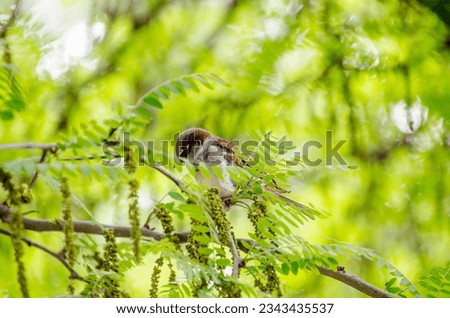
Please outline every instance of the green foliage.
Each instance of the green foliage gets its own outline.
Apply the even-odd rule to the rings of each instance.
[[[29,5],[1,30],[0,59],[0,202],[17,212],[1,218],[0,228],[10,226],[12,240],[0,234],[0,295],[47,297],[67,293],[67,269],[34,247],[23,251],[23,238],[33,239],[64,255],[66,263],[82,277],[81,281],[70,280],[68,293],[91,297],[149,296],[154,297],[324,297],[361,295],[344,285],[333,285],[318,273],[321,266],[334,270],[340,266],[397,297],[449,297],[449,229],[448,127],[450,90],[448,76],[448,25],[443,17],[415,1],[318,1],[206,2],[135,2],[126,7],[121,1],[102,2],[94,6],[83,0],[78,4],[88,12],[89,19],[79,18],[90,36],[83,54],[74,56],[65,46],[78,23],[54,32]],[[180,131],[190,127],[202,127],[237,144],[249,141],[238,155],[242,167],[226,168],[238,189],[224,206],[214,190],[197,183],[193,177],[197,169],[206,177],[225,178],[219,167],[183,165],[173,159],[173,142]],[[82,219],[101,229],[103,223],[129,228],[131,237],[116,238],[113,231],[102,231],[104,239],[92,234],[75,234],[74,223]],[[31,233],[23,231],[24,216],[56,224],[63,218],[62,233]],[[24,275],[31,263],[39,272],[39,282]],[[339,152],[346,164],[329,155],[342,140]],[[235,244],[243,261],[238,265],[231,245]],[[156,240],[145,236],[141,232],[157,231]],[[171,179],[177,178],[182,184],[174,185]],[[18,271],[18,282],[10,279]]]
[[[419,285],[426,291],[426,297],[449,297],[450,293],[450,263],[448,263],[442,267],[436,266],[431,269],[428,274],[421,277],[419,281]]]
[[[12,65],[4,63],[5,64],[0,65],[0,119],[4,121],[8,121],[13,120],[17,112],[20,112],[24,110],[26,106],[24,95],[20,81],[19,73],[17,69]]]
[[[118,252],[115,235],[113,230],[104,230],[103,235],[105,240],[105,244],[103,248],[103,257],[95,250],[93,255],[89,257],[96,262],[95,268],[87,266],[89,273],[85,278],[86,283],[81,293],[81,295],[88,297],[103,297],[108,298],[129,297],[127,293],[121,290],[120,285],[122,274],[119,270],[120,268]]]
[[[197,74],[192,74],[183,76],[176,79],[164,82],[158,85],[142,96],[138,102],[135,111],[139,113],[140,105],[143,102],[149,106],[161,109],[163,108],[163,100],[168,100],[171,95],[186,95],[186,91],[193,91],[199,93],[201,92],[199,85],[201,85],[211,90],[215,89],[213,84],[218,83],[227,86],[231,86],[216,75],[209,73],[199,73]]]

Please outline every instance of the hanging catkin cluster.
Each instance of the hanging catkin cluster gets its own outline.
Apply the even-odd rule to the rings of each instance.
[[[264,266],[263,273],[265,277],[265,283],[259,279],[255,279],[255,287],[259,288],[263,292],[271,294],[278,297],[282,296],[280,285],[280,281],[278,276],[276,272],[276,268],[267,259],[262,266]],[[262,202],[255,200],[254,201],[253,207],[248,210],[248,218],[252,224],[254,228],[255,234],[259,239],[263,239],[264,235],[259,231],[258,226],[258,221],[262,218],[268,216],[267,210],[267,206]],[[270,231],[272,230],[268,229]]]
[[[129,220],[131,227],[131,238],[133,242],[133,251],[137,262],[141,261],[140,247],[141,235],[139,218],[138,197],[139,182],[136,179],[135,175],[137,164],[133,156],[133,150],[126,146],[124,155],[125,157],[124,161],[126,170],[128,174],[129,178],[128,184],[129,188],[129,196],[128,194],[129,201],[128,214]]]
[[[173,234],[175,229],[172,223],[173,221],[169,211],[166,206],[162,204],[158,204],[153,211],[153,213],[160,222],[163,229],[163,231],[167,238],[179,248],[180,242],[178,237]],[[161,274],[161,270],[165,260],[162,255],[156,260],[152,271],[151,282],[151,287],[149,293],[150,297],[154,298],[158,297],[158,288]],[[169,280],[170,283],[175,283],[176,279],[176,273],[172,265],[169,260],[168,266],[170,271]]]
[[[23,219],[22,213],[20,211],[20,207],[22,203],[29,203],[32,197],[27,192],[27,187],[18,187],[13,183],[11,174],[0,167],[0,182],[5,190],[7,191],[8,195],[6,203],[12,206],[16,207],[16,213],[12,214],[10,223],[11,233],[11,238],[14,251],[14,255],[17,266],[18,281],[23,297],[30,297],[29,293],[23,258],[24,253],[22,241]]]
[[[151,298],[157,298],[158,296],[158,290],[159,282],[161,274],[161,269],[163,265],[164,261],[164,257],[161,255],[155,262],[155,264],[152,271],[151,282],[151,287],[149,291],[149,294]]]
[[[63,218],[64,247],[64,251],[67,262],[70,267],[73,267],[75,264],[77,254],[74,242],[75,236],[74,232],[74,228],[72,216],[72,199],[71,194],[68,183],[67,178],[62,178],[61,181],[60,190],[63,201],[63,208],[62,212]],[[73,294],[75,290],[71,280],[69,284],[68,289],[69,293]]]
[[[118,253],[117,249],[116,238],[113,229],[109,229],[102,232],[105,240],[105,245],[104,245],[102,269],[109,272],[112,272],[113,274],[107,276],[106,279],[107,280],[105,284],[104,297],[111,298],[126,297],[127,295],[121,291],[118,279],[119,269]]]
[[[230,242],[231,237],[231,227],[229,222],[226,216],[222,201],[219,196],[219,188],[209,188],[206,193],[206,198],[208,207],[208,211],[210,215],[214,222],[218,232],[219,242],[224,245],[228,246]]]

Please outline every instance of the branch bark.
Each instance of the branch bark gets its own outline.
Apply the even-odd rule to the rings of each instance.
[[[341,270],[334,271],[330,269],[323,266],[318,266],[317,268],[322,275],[327,276],[334,279],[339,281],[369,296],[375,298],[391,298],[395,296],[371,284],[352,274],[346,273],[345,271]]]
[[[156,163],[152,164],[146,161],[144,157],[141,157],[140,160],[141,162],[158,171],[165,176],[175,184],[181,191],[185,192],[185,184],[177,177],[170,171],[165,168],[160,164]]]
[[[383,290],[367,282],[356,276],[341,270],[334,271],[328,268],[321,266],[317,266],[319,273],[325,276],[332,278],[341,282],[371,297],[380,298],[385,298],[396,297]],[[85,233],[89,234],[102,235],[104,229],[113,229],[116,237],[130,237],[131,233],[131,228],[127,226],[121,226],[102,224],[94,224],[88,221],[74,221],[74,231],[78,233]],[[23,223],[24,229],[39,232],[62,232],[64,225],[64,221],[55,221],[35,219],[23,217]],[[4,204],[0,205],[0,220],[6,223],[10,223],[12,214],[16,213],[11,208]],[[141,227],[141,232],[143,236],[157,240],[162,240],[166,235],[145,227]],[[179,232],[172,234],[178,237],[181,243],[186,243],[190,232]],[[238,247],[244,251],[246,251],[242,244],[243,241],[256,246],[255,242],[249,239],[237,239]],[[33,242],[32,246],[35,246],[45,251],[46,247],[38,247]],[[52,256],[56,257],[61,261],[59,257],[52,254],[53,252],[49,251]]]
[[[103,231],[106,229],[112,229],[117,237],[130,237],[131,233],[131,228],[127,226],[110,225],[98,223],[96,224],[89,221],[73,221],[74,231],[78,233],[82,233],[99,235],[103,235]],[[63,230],[64,226],[64,221],[60,220],[45,220],[23,217],[23,223],[24,229],[39,232],[59,232]],[[4,204],[0,205],[0,220],[6,223],[11,223],[11,216],[15,213],[11,208]],[[160,240],[164,238],[164,234],[145,227],[141,227],[141,232],[144,237],[152,238],[156,240]],[[182,232],[173,234],[180,239],[181,242],[187,242],[187,240],[189,233],[185,232]]]
[[[0,39],[4,39],[6,37],[8,29],[15,21],[16,19],[19,14],[21,8],[21,4],[22,0],[17,0],[15,4],[11,14],[9,17],[8,21],[4,24],[0,30]]]
[[[52,152],[53,153],[55,153],[58,149],[56,144],[52,143],[37,143],[27,142],[25,143],[18,143],[4,144],[0,145],[0,151],[3,150],[25,149],[39,149]]]

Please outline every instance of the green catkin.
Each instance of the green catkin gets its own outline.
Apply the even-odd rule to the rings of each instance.
[[[219,295],[218,296],[222,298],[240,298],[241,296],[241,291],[237,285],[233,282],[229,281],[222,281],[221,283],[221,287],[219,291]]]
[[[156,217],[160,222],[163,228],[163,231],[167,238],[179,248],[180,244],[179,238],[172,233],[176,230],[175,229],[172,223],[172,219],[169,210],[162,204],[158,204],[155,208],[153,212]],[[161,270],[162,265],[164,260],[162,256],[156,261],[152,274],[150,293],[150,297],[156,298],[158,294],[158,287]],[[169,279],[169,283],[176,284],[176,273],[172,265],[169,260],[168,266],[170,271]]]
[[[168,265],[170,271],[169,278],[169,283],[176,283],[176,277],[177,279],[176,271],[175,271],[173,266],[171,262],[170,263],[170,259]]]
[[[0,182],[5,190],[8,192],[7,203],[14,206],[19,206],[22,202],[21,197],[22,193],[21,189],[17,189],[13,182],[12,181],[12,174],[6,171],[1,167],[0,168]]]
[[[74,242],[74,238],[75,236],[74,231],[74,227],[72,217],[72,202],[71,193],[68,185],[67,178],[61,178],[61,186],[60,190],[63,201],[63,208],[62,212],[63,216],[64,249],[67,262],[70,267],[73,267],[75,264],[77,254]],[[69,294],[74,294],[75,291],[72,280],[71,280],[68,287]]]
[[[141,235],[139,218],[138,197],[138,193],[139,184],[137,180],[133,179],[129,181],[129,204],[128,215],[131,227],[131,238],[133,242],[133,251],[137,262],[141,261],[140,247]]]
[[[15,260],[17,265],[18,281],[22,295],[26,298],[30,297],[28,287],[25,271],[25,265],[22,259],[24,253],[22,241],[23,218],[21,213],[18,212],[12,215],[11,230],[12,235],[11,236],[14,252]]]
[[[226,213],[224,209],[222,201],[219,195],[219,188],[209,188],[206,193],[207,204],[209,209],[209,213],[215,224],[218,232],[219,242],[223,245],[231,247],[231,239],[236,244],[233,232],[232,232],[230,223],[226,217]],[[234,298],[241,297],[241,294],[240,290],[234,281],[222,279],[219,288],[219,297]]]
[[[117,273],[119,268],[118,263],[118,254],[116,242],[116,238],[113,229],[108,229],[103,232],[104,240],[105,238],[105,243],[103,257],[104,262],[103,267],[104,270],[108,271],[112,271]]]
[[[159,282],[161,274],[161,269],[163,265],[164,261],[164,259],[162,255],[156,260],[154,267],[153,268],[151,279],[151,287],[149,291],[149,294],[151,298],[157,298],[158,296],[158,290]]]
[[[137,164],[133,157],[133,150],[126,146],[124,153],[124,160],[125,168],[128,174],[129,178],[128,187],[129,185],[129,201],[128,214],[129,220],[131,227],[131,238],[133,242],[133,251],[137,262],[140,262],[142,259],[140,252],[140,247],[141,235],[139,218],[138,197],[139,182],[136,180],[135,175]]]
[[[208,224],[205,222],[201,222],[192,218],[190,223],[191,229],[186,247],[188,254],[190,258],[199,262],[203,264],[207,264],[208,260],[208,256],[199,252],[200,248],[209,246],[204,242],[200,242],[194,238],[198,236],[209,236],[211,233],[204,233],[196,230],[195,228],[198,226],[208,227]]]
[[[265,265],[263,272],[266,281],[265,285],[260,279],[255,279],[255,287],[259,288],[263,292],[269,293],[273,295],[278,297],[282,297],[282,294],[280,286],[280,281],[276,271],[275,267],[266,260]],[[258,226],[258,222],[260,218],[268,216],[267,211],[267,206],[263,203],[255,200],[252,208],[248,212],[248,218],[254,227],[255,235],[260,239],[264,238],[263,234],[259,231]],[[274,235],[271,229],[268,230]]]
[[[124,162],[125,170],[127,171],[128,175],[134,175],[136,171],[137,167],[137,164],[133,156],[134,152],[133,149],[126,146],[124,150]]]
[[[169,238],[169,240],[178,246],[180,242],[178,237],[173,235],[175,229],[172,223],[172,219],[170,215],[170,211],[163,205],[162,204],[158,204],[155,208],[153,212],[156,217],[160,222],[163,228],[163,231],[165,235]]]
[[[23,222],[23,217],[19,210],[22,203],[29,203],[28,199],[24,200],[21,198],[29,198],[25,193],[26,189],[23,187],[17,188],[12,181],[12,174],[4,170],[0,166],[0,182],[5,190],[8,192],[7,203],[13,206],[16,206],[18,211],[11,216],[11,221],[10,225],[11,231],[11,237],[14,253],[15,261],[17,265],[18,281],[22,295],[26,298],[30,297],[29,293],[27,280],[25,270],[25,265],[22,259],[24,254],[22,238]]]
[[[208,264],[208,256],[199,252],[199,249],[203,247],[207,247],[208,243],[201,241],[196,240],[196,237],[205,236],[210,236],[210,232],[201,232],[195,229],[197,226],[208,227],[208,223],[204,222],[191,218],[190,225],[191,225],[191,229],[186,247],[188,254],[189,258],[200,263],[204,264]],[[195,296],[199,296],[199,292],[203,289],[207,287],[207,281],[202,277],[199,281],[195,281],[191,283],[191,293]]]
[[[206,197],[210,215],[214,222],[217,228],[220,243],[228,246],[230,242],[230,224],[226,217],[225,211],[221,200],[219,196],[219,188],[209,188],[206,193]]]
[[[103,262],[102,267],[103,270],[112,272],[116,274],[114,274],[106,277],[107,281],[104,293],[104,297],[109,298],[116,298],[124,296],[120,289],[119,283],[117,279],[117,275],[119,271],[118,253],[117,248],[115,235],[113,229],[108,229],[103,232],[105,243],[103,255]]]
[[[268,292],[277,297],[283,297],[280,286],[280,281],[275,268],[273,265],[269,264],[270,265],[267,265],[264,272],[265,272],[266,278],[266,284],[267,292]]]

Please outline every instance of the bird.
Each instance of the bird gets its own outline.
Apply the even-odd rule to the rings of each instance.
[[[231,177],[228,171],[229,166],[237,166],[245,169],[247,165],[246,161],[240,156],[238,147],[232,142],[220,137],[214,135],[210,132],[202,128],[189,128],[180,133],[177,138],[175,144],[175,155],[181,161],[188,161],[196,167],[196,172],[195,177],[196,181],[209,187],[215,187],[219,189],[219,195],[223,202],[228,202],[235,192],[237,187],[236,183]],[[285,196],[286,190],[280,188],[273,179],[270,186],[263,184],[263,189],[270,192],[278,198],[301,211],[306,216],[311,219],[315,218],[311,215],[312,209],[296,201]],[[211,172],[209,178],[206,178],[198,167],[201,163],[205,164]],[[211,169],[212,166],[219,166],[223,178],[219,178]]]
[[[194,165],[198,167],[201,162],[205,163],[207,167],[219,166],[223,177],[223,181],[214,173],[210,173],[210,178],[205,177],[198,168],[196,170],[195,178],[197,182],[204,184],[210,187],[217,187],[219,190],[219,195],[222,199],[231,197],[235,191],[236,183],[232,181],[226,167],[235,164],[239,165],[236,157],[233,143],[224,139],[213,135],[207,130],[200,128],[191,128],[182,132],[178,137],[175,145],[177,158],[183,160],[187,160]]]

